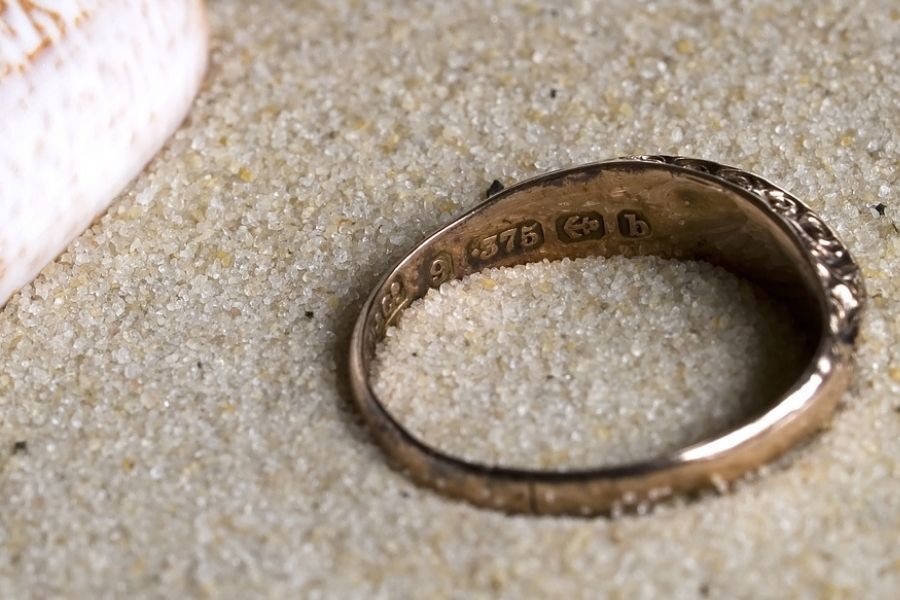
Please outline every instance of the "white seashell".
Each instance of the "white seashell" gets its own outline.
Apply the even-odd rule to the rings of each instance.
[[[208,31],[203,0],[0,0],[0,307],[16,289],[28,283],[106,208],[110,202],[155,154],[184,118],[205,72],[208,47]]]

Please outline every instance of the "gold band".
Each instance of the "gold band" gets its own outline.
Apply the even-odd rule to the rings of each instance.
[[[417,481],[476,504],[512,512],[589,515],[648,504],[672,494],[726,482],[777,457],[796,442],[822,426],[848,383],[864,294],[861,273],[845,247],[819,217],[796,198],[754,174],[712,162],[679,157],[643,156],[611,160],[547,174],[498,192],[487,201],[425,239],[381,280],[363,307],[351,338],[350,377],[354,398],[374,436],[395,465]],[[807,367],[792,387],[765,410],[730,432],[650,461],[612,467],[559,471],[518,469],[472,463],[443,453],[411,435],[385,408],[373,391],[368,377],[377,342],[411,302],[448,280],[462,277],[485,268],[564,258],[617,255],[649,255],[711,262],[753,280],[788,306],[798,326],[810,334]]]

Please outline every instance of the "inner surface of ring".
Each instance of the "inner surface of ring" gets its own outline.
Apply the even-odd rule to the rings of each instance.
[[[794,321],[809,341],[808,354],[811,358],[826,318],[826,308],[813,267],[786,226],[753,195],[697,173],[660,165],[600,164],[573,171],[556,173],[504,190],[491,201],[429,238],[408,256],[378,292],[364,332],[364,362],[372,361],[376,344],[411,302],[451,279],[458,279],[488,267],[508,266],[544,260],[593,256],[631,256],[650,255],[686,260],[703,260],[748,278],[790,308]]]

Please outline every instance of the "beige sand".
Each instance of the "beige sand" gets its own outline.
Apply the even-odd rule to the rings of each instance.
[[[615,1],[551,10],[536,3],[211,2],[213,49],[209,78],[185,126],[110,211],[0,313],[0,597],[345,597],[891,598],[900,587],[900,346],[898,177],[900,173],[900,12],[890,0],[755,3]],[[855,382],[830,430],[733,492],[669,504],[646,516],[592,520],[510,517],[446,500],[390,470],[357,421],[342,368],[348,332],[362,299],[384,269],[429,230],[480,200],[493,178],[510,182],[557,167],[642,151],[702,156],[759,172],[806,199],[838,232],[862,264],[870,296]],[[418,400],[459,429],[455,438],[426,418],[417,422],[440,443],[468,446],[478,456],[553,464],[649,454],[726,422],[741,410],[742,354],[772,347],[785,323],[726,274],[697,265],[588,261],[487,275],[496,285],[471,280],[419,305],[385,350],[382,374],[430,364],[400,350],[438,346],[456,358],[440,378],[421,368],[429,395]],[[511,413],[513,447],[502,411],[516,410],[516,395],[504,395],[486,430],[476,427],[478,394],[452,402],[453,374],[470,374],[469,389],[500,390],[519,373],[550,374],[574,364],[607,369],[597,382],[572,369],[572,388],[546,379],[547,406],[525,405],[548,421],[544,430]],[[588,338],[558,338],[562,316],[547,313],[562,295],[567,313],[595,322],[596,295],[606,293],[607,313],[647,331],[698,332],[698,339],[599,334],[594,356]],[[486,369],[458,338],[522,340],[522,322],[543,321],[541,354],[512,343],[514,362]],[[555,454],[573,426],[586,453]],[[610,373],[636,384],[621,394],[606,393]],[[686,397],[697,369],[706,377],[696,396]],[[621,296],[647,308],[645,317],[628,313]],[[682,372],[684,380],[673,387],[651,378]],[[673,289],[698,302],[683,311]],[[487,303],[512,307],[507,314],[477,308]],[[421,314],[444,312],[424,328]]]

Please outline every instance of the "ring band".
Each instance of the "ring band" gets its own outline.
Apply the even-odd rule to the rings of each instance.
[[[546,174],[507,188],[425,239],[384,276],[362,308],[351,338],[349,372],[353,396],[372,434],[394,464],[418,482],[477,505],[521,513],[589,515],[646,506],[673,494],[711,486],[719,487],[777,457],[801,439],[823,426],[848,384],[865,291],[860,271],[846,248],[816,214],[796,198],[755,174],[709,161],[669,156],[639,156],[610,160]],[[448,455],[416,438],[395,419],[374,393],[369,378],[377,343],[410,303],[450,279],[457,279],[488,267],[507,266],[544,260],[614,254],[708,261],[748,278],[785,303],[797,325],[810,334],[805,370],[791,387],[764,410],[731,431],[655,459],[617,466],[569,470],[533,470],[479,464]]]

